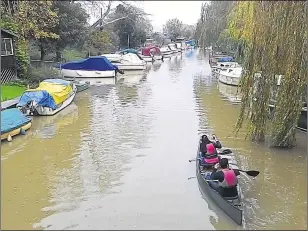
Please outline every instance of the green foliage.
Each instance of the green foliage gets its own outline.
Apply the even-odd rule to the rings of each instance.
[[[102,54],[110,51],[110,48],[112,44],[112,42],[110,38],[108,33],[106,31],[102,31],[98,30],[100,31],[95,31],[91,33],[85,45],[86,50],[91,54],[89,55],[98,55],[98,53],[100,53]]]
[[[37,83],[45,79],[52,78],[61,78],[61,76],[60,71],[59,71],[56,69],[46,65],[42,65],[41,67],[36,67],[30,66],[28,70],[28,72],[31,77],[31,79],[29,79],[29,83]]]
[[[63,56],[66,62],[67,62],[71,61],[85,58],[86,54],[87,53],[83,52],[79,51],[80,50],[65,48],[67,49],[63,50]]]

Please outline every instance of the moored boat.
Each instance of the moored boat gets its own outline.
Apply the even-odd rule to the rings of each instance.
[[[71,104],[76,94],[77,90],[76,86],[70,82],[62,79],[47,79],[40,83],[39,88],[26,90],[21,97],[16,107],[22,112],[27,115],[53,115],[57,113],[66,107]]]
[[[199,147],[198,148],[196,162],[196,172],[198,181],[200,188],[204,194],[209,196],[218,206],[222,210],[238,225],[242,225],[243,209],[243,203],[241,197],[241,193],[239,185],[237,185],[238,195],[239,196],[231,197],[223,197],[215,190],[210,186],[206,177],[206,175],[211,173],[213,171],[209,168],[208,167],[205,171],[201,170],[203,167],[201,164],[200,160],[201,156],[200,154]],[[234,169],[238,169],[237,165],[234,163],[232,163],[233,156],[232,152],[231,154],[227,154],[221,155],[221,158],[228,158],[229,162],[229,165]]]
[[[162,60],[163,58],[162,54],[159,48],[155,46],[147,46],[149,47],[144,47],[139,50],[139,52],[138,52],[143,59],[148,62],[152,62],[156,60]]]
[[[64,78],[102,78],[115,77],[118,72],[122,73],[117,66],[113,65],[106,57],[102,56],[95,56],[85,59],[79,60],[57,65],[56,67],[59,68]]]
[[[218,74],[218,80],[223,83],[226,84],[234,86],[238,86],[240,85],[240,81],[242,74],[243,68],[241,67],[237,67],[235,68],[228,68],[225,70],[220,70]]]
[[[31,128],[32,123],[32,118],[29,117],[25,115],[19,110],[16,108],[10,108],[12,109],[8,109],[1,111],[1,140],[8,139],[6,140],[11,141],[13,136],[15,136],[19,134],[25,134],[26,129],[27,130]]]
[[[126,52],[126,50],[122,50],[124,51],[121,51],[116,54],[106,54],[102,55],[105,56],[111,63],[115,65],[120,69],[125,71],[132,70],[132,71],[137,70],[144,70],[146,65],[146,63],[142,58],[141,56],[136,53],[130,52]]]
[[[176,47],[176,44],[172,43],[170,43],[166,46],[168,46],[170,50],[174,53],[177,53],[178,51]]]
[[[163,56],[167,58],[171,56],[174,52],[171,50],[170,49],[168,46],[162,46],[160,49]]]
[[[81,92],[88,89],[90,84],[90,82],[88,81],[83,81],[79,80],[77,81],[73,81],[74,86],[75,85],[77,89],[77,93],[80,92]]]
[[[214,66],[212,66],[212,72],[213,76],[217,76],[220,71],[222,70],[226,70],[228,68],[234,68],[241,67],[237,62],[233,62],[234,61],[230,62],[216,62],[218,63]]]

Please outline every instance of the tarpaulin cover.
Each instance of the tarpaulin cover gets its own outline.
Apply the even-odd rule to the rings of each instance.
[[[45,90],[40,90],[36,91],[32,90],[33,91],[28,91],[24,92],[19,101],[17,105],[17,107],[26,105],[27,103],[31,101],[35,101],[38,105],[45,107],[50,107],[48,108],[56,109],[57,107],[55,102],[52,96]]]
[[[47,79],[42,82],[47,82],[52,83],[66,85],[67,86],[71,84],[69,81],[61,79]]]
[[[70,85],[63,85],[56,83],[47,82],[43,81],[44,82],[41,82],[38,88],[34,89],[34,91],[41,90],[46,90],[53,98],[56,104],[57,105],[65,101],[69,96],[72,90],[72,86]],[[32,90],[27,90],[30,91]]]
[[[55,66],[62,69],[76,70],[80,70],[97,71],[106,71],[117,70],[118,68],[109,61],[106,57],[102,56],[92,56],[94,57],[89,57],[89,58],[76,61],[68,62],[64,64],[59,64]]]
[[[142,48],[142,55],[147,56],[151,56],[151,54],[156,55],[161,55],[161,52],[159,48],[154,46],[150,46],[152,47],[148,47]]]
[[[57,105],[65,101],[69,96],[72,90],[72,86],[69,84],[70,85],[65,85],[58,83],[49,82],[45,80],[45,81],[41,82],[38,88],[25,91],[20,100],[17,106],[23,106],[32,100],[36,102],[39,105],[45,107],[49,107],[53,109],[56,109],[56,105]]]
[[[234,58],[229,56],[227,57],[222,57],[218,59],[218,62],[231,62],[233,59]]]
[[[17,128],[19,128],[31,121],[31,118],[25,116],[20,110],[16,108],[11,108],[13,109],[8,109],[1,111],[1,134],[12,131],[13,130]]]

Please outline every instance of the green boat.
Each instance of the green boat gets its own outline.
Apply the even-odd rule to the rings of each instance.
[[[88,81],[73,81],[73,82],[75,85],[77,89],[77,93],[85,90],[89,88],[90,82]]]

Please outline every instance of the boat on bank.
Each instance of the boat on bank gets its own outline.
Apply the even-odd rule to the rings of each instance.
[[[19,134],[25,134],[26,131],[31,128],[32,124],[32,118],[29,117],[23,114],[19,109],[15,108],[12,108],[1,111],[1,140],[4,140],[11,141],[13,136],[15,136]]]
[[[112,64],[106,57],[102,56],[95,56],[85,59],[79,60],[57,65],[56,67],[60,69],[61,73],[64,78],[104,78],[115,77],[118,73],[122,73],[122,72],[117,66]]]
[[[16,105],[19,110],[23,113],[27,115],[36,115],[47,116],[54,115],[66,107],[71,104],[77,92],[76,86],[69,81],[61,79],[47,79],[40,83],[38,88],[26,90],[21,97],[17,105]]]
[[[207,174],[211,174],[212,170],[211,168],[205,168],[207,169],[202,171],[203,167],[200,161],[201,155],[199,149],[199,144],[196,159],[196,173],[198,181],[200,187],[199,187],[203,194],[206,195],[214,201],[220,209],[224,211],[237,225],[242,225],[243,209],[243,205],[239,183],[237,186],[238,196],[232,197],[223,197],[215,190],[210,186],[206,177]],[[239,169],[235,162],[233,153],[228,154],[220,155],[221,158],[228,158],[230,167],[234,169]]]
[[[240,80],[242,75],[243,69],[242,67],[237,67],[235,68],[229,68],[222,70],[219,71],[217,75],[218,76],[218,80],[222,83],[233,86],[239,86],[240,84]]]
[[[127,52],[124,50],[125,51],[121,51],[116,54],[106,54],[102,55],[105,56],[111,63],[115,65],[120,69],[124,71],[144,70],[146,65],[146,61],[143,60],[137,53]]]

